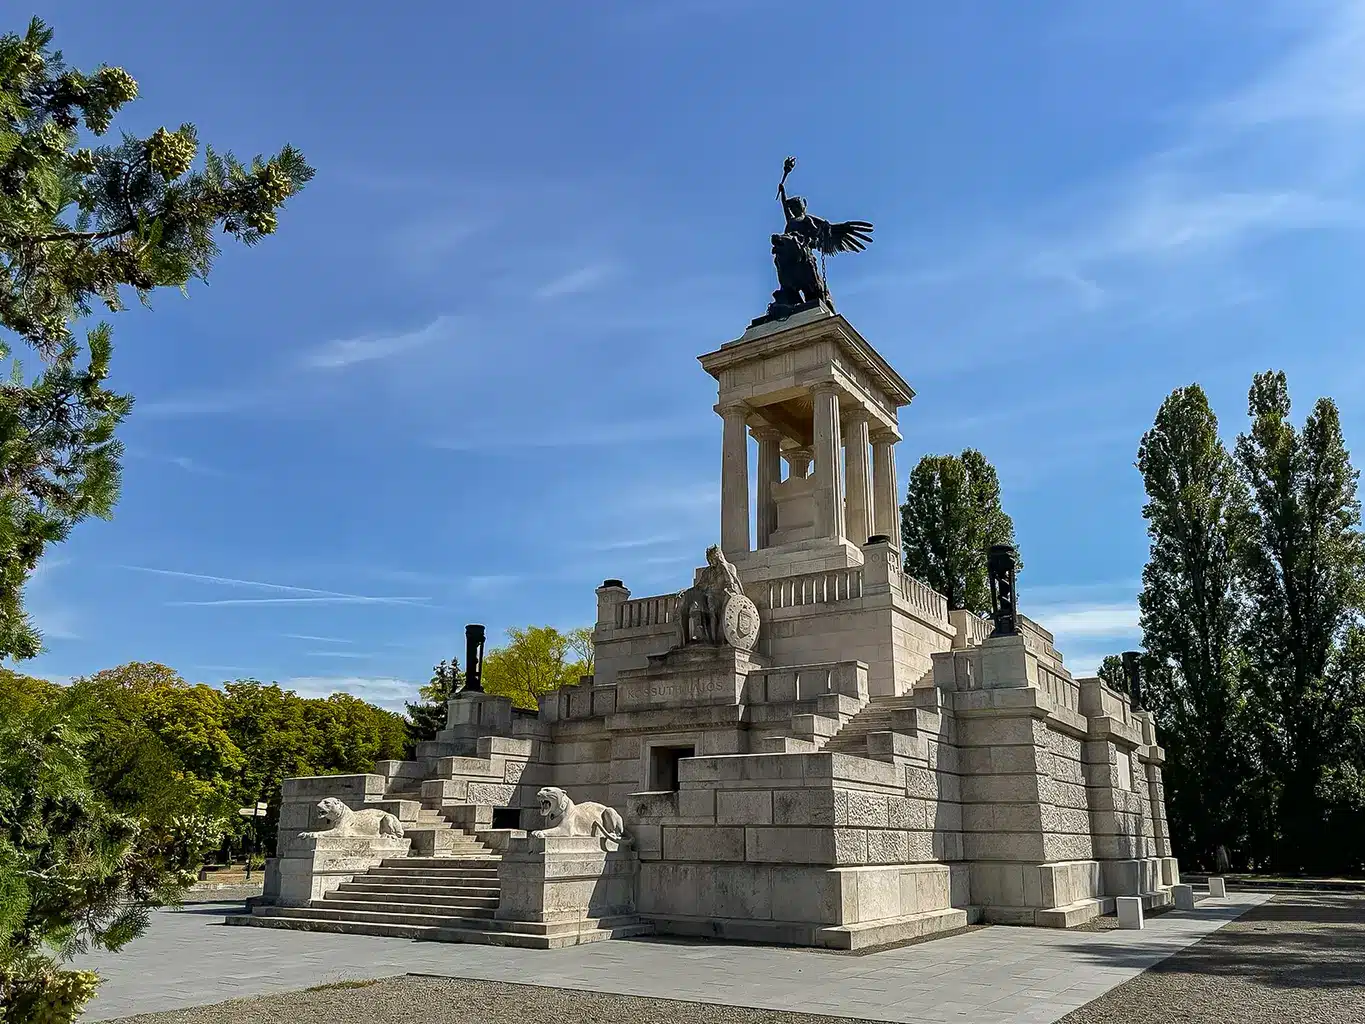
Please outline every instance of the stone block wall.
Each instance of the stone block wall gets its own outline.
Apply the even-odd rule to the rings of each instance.
[[[966,871],[940,862],[960,845],[960,835],[943,827],[937,797],[953,795],[957,776],[938,777],[925,766],[910,779],[906,767],[835,753],[700,757],[682,761],[679,791],[630,796],[626,812],[641,860],[641,912],[663,922],[664,929],[686,931],[701,921],[726,922],[724,933],[733,937],[768,935],[772,941],[799,941],[824,945],[840,943],[816,934],[841,926],[878,924],[949,909],[968,900]]]

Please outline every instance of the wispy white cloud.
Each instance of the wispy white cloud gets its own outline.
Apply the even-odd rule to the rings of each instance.
[[[353,643],[353,641],[348,639],[304,634],[296,634],[289,633],[281,635],[286,638],[306,641],[326,643],[347,644]]]
[[[172,465],[188,473],[199,476],[226,478],[232,475],[187,456],[182,456],[159,454],[136,449],[129,449],[127,455],[132,458],[146,461],[157,462]]]
[[[443,314],[421,328],[405,332],[370,335],[347,339],[332,340],[314,348],[304,354],[301,361],[305,367],[323,370],[338,370],[362,363],[385,359],[441,341],[450,341],[456,333],[458,318]]]
[[[73,562],[70,558],[50,557],[40,562],[31,575],[24,589],[25,606],[35,627],[45,642],[53,640],[65,641],[81,639],[81,627],[79,614],[75,607],[60,598],[54,591],[54,578]]]
[[[465,437],[440,439],[432,442],[433,446],[443,450],[464,452],[517,449],[552,449],[607,446],[646,441],[667,440],[704,436],[712,426],[703,415],[627,420],[611,423],[559,424],[540,433],[501,432],[485,423]]]
[[[264,590],[302,596],[241,598],[202,600],[177,600],[165,602],[168,607],[208,607],[221,606],[287,604],[419,604],[429,601],[430,597],[361,595],[257,580],[223,577],[215,575],[134,565],[121,565],[122,569],[173,578],[224,586]]]
[[[630,537],[591,543],[584,545],[587,550],[598,551],[618,551],[657,547],[668,544],[675,543],[681,539],[675,534],[642,537]]]
[[[1340,232],[1359,234],[1365,227],[1365,207],[1358,198],[1365,165],[1365,14],[1365,0],[1326,0],[1309,4],[1284,4],[1281,18],[1258,25],[1264,52],[1277,53],[1222,95],[1184,108],[1162,111],[1161,128],[1148,153],[1104,178],[1071,188],[1053,204],[1023,211],[1017,220],[979,232],[963,225],[966,241],[958,251],[935,255],[931,271],[912,267],[880,283],[880,288],[901,290],[911,285],[960,309],[954,319],[962,335],[1084,338],[1058,330],[1067,320],[1103,315],[1111,319],[1163,320],[1264,298],[1276,283],[1254,279],[1247,255],[1265,243],[1309,233]]]
[[[170,418],[238,413],[258,406],[268,397],[268,393],[262,390],[242,389],[228,389],[185,394],[161,399],[152,399],[138,402],[136,406],[137,415],[145,417]]]
[[[297,676],[279,680],[279,685],[286,690],[292,690],[304,697],[325,697],[335,693],[346,693],[386,708],[401,712],[405,701],[416,699],[417,684],[392,677],[328,676]]]
[[[351,595],[334,596],[219,599],[209,600],[176,600],[164,602],[166,607],[217,607],[259,605],[310,605],[343,604],[418,605],[427,603],[430,599],[425,597],[386,597]]]
[[[579,294],[595,289],[611,278],[615,271],[613,265],[606,263],[593,263],[568,272],[549,281],[537,289],[534,294],[538,299],[545,300]]]
[[[322,650],[304,652],[305,656],[312,657],[344,658],[349,659],[368,659],[378,656],[373,653],[331,650]]]
[[[1040,608],[1029,615],[1058,637],[1116,637],[1133,635],[1139,631],[1139,615],[1137,605],[1102,605],[1091,607]]]

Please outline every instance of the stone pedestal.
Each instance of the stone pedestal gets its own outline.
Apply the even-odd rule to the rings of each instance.
[[[1221,877],[1209,877],[1208,882],[1209,892],[1210,898],[1217,899],[1226,899],[1226,890],[1225,879]]]
[[[384,859],[407,857],[412,840],[383,836],[355,838],[321,837],[313,839],[301,839],[292,844],[289,853],[273,859],[267,867],[263,902],[296,907],[306,906],[353,878],[380,864]]]
[[[1180,910],[1194,910],[1196,905],[1192,886],[1187,884],[1176,884],[1171,887],[1176,908]]]
[[[1144,926],[1143,903],[1140,897],[1121,896],[1116,898],[1116,910],[1120,928],[1141,930]]]
[[[713,646],[697,644],[673,650],[665,654],[649,657],[646,668],[621,671],[617,677],[616,712],[623,712],[714,705],[739,705],[748,673],[759,666],[750,654],[727,646]]]
[[[617,844],[596,837],[561,837],[529,838],[511,840],[499,866],[501,896],[495,918],[502,920],[548,923],[568,922],[635,914],[638,859],[630,847],[615,848]]]

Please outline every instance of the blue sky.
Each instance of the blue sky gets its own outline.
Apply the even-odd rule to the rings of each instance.
[[[1074,670],[1135,642],[1137,582],[1146,553],[1135,447],[1165,393],[1196,380],[1208,390],[1230,439],[1242,426],[1251,374],[1282,367],[1301,411],[1323,393],[1340,402],[1349,444],[1362,432],[1361,262],[1365,204],[1365,1],[816,3],[727,0],[411,5],[398,17],[361,2],[210,5],[130,1],[38,4],[71,63],[124,65],[143,89],[118,124],[140,134],[194,120],[202,140],[245,156],[295,143],[319,172],[283,215],[279,234],[253,250],[227,246],[210,282],[115,317],[115,383],[134,394],[124,496],[113,523],[87,522],[45,561],[28,592],[48,647],[26,670],[65,678],[134,659],[162,661],[201,681],[254,675],[318,695],[340,689],[397,707],[439,659],[462,652],[462,624],[591,623],[596,583],[617,575],[639,596],[679,589],[718,530],[719,423],[712,382],[693,358],[738,335],[775,287],[766,237],[781,221],[773,193],[784,155],[799,156],[792,184],[819,216],[873,220],[876,244],[829,264],[838,306],[918,390],[898,453],[901,481],[921,454],[979,447],[997,466],[1028,568],[1020,583],[1023,610],[1052,627]]]

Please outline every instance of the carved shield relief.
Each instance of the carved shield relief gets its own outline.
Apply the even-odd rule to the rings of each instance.
[[[734,594],[727,600],[722,617],[722,627],[725,641],[736,649],[752,652],[757,642],[760,623],[757,606],[750,598],[742,594]]]

